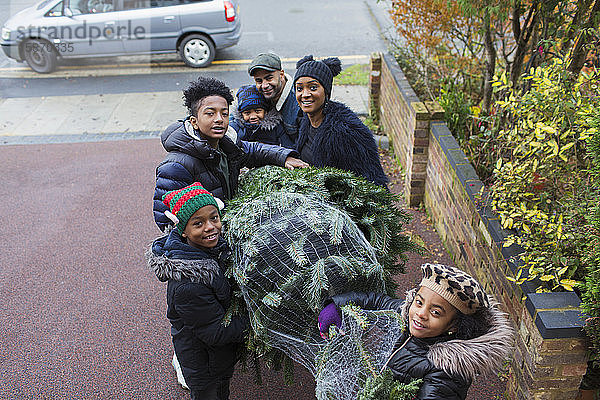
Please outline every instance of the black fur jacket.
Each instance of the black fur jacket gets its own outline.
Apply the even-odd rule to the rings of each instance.
[[[312,160],[303,160],[317,167],[332,167],[351,172],[381,186],[386,186],[388,181],[380,162],[377,146],[372,133],[362,122],[355,113],[342,103],[328,100],[324,107],[325,118],[318,128],[312,128],[308,116],[304,115],[300,121],[299,134],[296,150],[302,155],[303,148],[309,140],[309,135],[312,135],[312,142],[311,146]]]

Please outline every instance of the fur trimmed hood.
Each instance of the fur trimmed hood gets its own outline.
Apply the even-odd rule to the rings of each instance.
[[[189,279],[193,282],[198,283],[203,283],[209,285],[213,283],[215,277],[221,273],[221,268],[215,259],[211,258],[200,250],[195,251],[192,247],[180,241],[177,234],[173,231],[168,235],[160,237],[155,240],[145,254],[148,267],[157,277],[162,283],[171,280],[180,281],[185,279]],[[195,252],[196,257],[190,258],[190,252]]]
[[[477,375],[488,375],[498,371],[514,349],[514,331],[506,315],[498,309],[498,304],[490,297],[489,317],[490,325],[488,332],[478,337],[469,340],[455,339],[437,342],[429,347],[427,354],[428,360],[436,367],[450,375],[459,376],[471,382]],[[402,306],[401,317],[407,327],[408,325],[408,310],[413,301],[417,289],[413,289],[407,292],[405,301]]]
[[[283,119],[280,113],[274,108],[265,112],[264,118],[257,124],[250,124],[244,121],[243,116],[236,107],[233,109],[232,116],[235,122],[240,126],[244,126],[248,129],[255,129],[272,130],[282,123]]]

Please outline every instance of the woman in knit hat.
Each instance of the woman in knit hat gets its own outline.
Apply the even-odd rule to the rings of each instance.
[[[422,264],[423,279],[418,287],[409,291],[405,300],[394,299],[380,293],[348,293],[332,297],[331,302],[321,312],[317,321],[322,337],[327,337],[331,325],[341,326],[339,307],[352,303],[365,309],[376,310],[397,310],[404,324],[405,329],[386,365],[392,372],[396,380],[406,383],[416,379],[423,379],[416,400],[444,399],[449,400],[464,400],[475,376],[490,374],[499,370],[513,349],[513,330],[505,314],[499,311],[495,302],[489,298],[475,279],[457,268],[443,265]]]
[[[316,60],[310,55],[298,60],[296,73],[294,79],[294,86],[298,103],[303,113],[299,126],[299,134],[296,147],[301,159],[311,165],[319,167],[332,167],[351,172],[381,186],[386,186],[388,180],[381,166],[377,146],[371,131],[361,121],[355,113],[342,103],[330,100],[334,76],[338,75],[341,70],[341,61],[337,58],[328,58],[321,61]]]
[[[175,228],[167,235],[156,239],[146,254],[148,265],[161,282],[167,282],[167,316],[171,324],[171,333],[176,356],[184,380],[178,376],[178,380],[190,389],[192,400],[225,400],[229,398],[229,384],[237,358],[238,344],[242,342],[248,325],[247,317],[233,316],[227,325],[222,322],[231,301],[231,289],[224,273],[224,260],[231,253],[221,234],[220,210],[217,200],[197,182],[184,188],[166,193],[162,200],[168,209],[164,214],[175,223]]]

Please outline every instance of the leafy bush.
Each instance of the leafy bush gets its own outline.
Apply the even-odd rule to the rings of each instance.
[[[525,79],[531,82],[531,89],[521,95],[513,90],[504,75],[493,84],[496,88],[507,93],[505,100],[497,101],[511,124],[499,132],[498,139],[504,144],[494,170],[495,182],[491,188],[492,204],[499,216],[503,228],[516,230],[517,234],[513,235],[506,240],[504,245],[509,246],[516,243],[526,251],[519,257],[523,263],[515,278],[518,284],[528,280],[539,280],[538,291],[573,290],[586,273],[580,258],[588,240],[582,228],[585,224],[586,206],[591,201],[587,175],[586,143],[593,135],[594,130],[589,126],[588,118],[594,111],[591,106],[595,98],[582,94],[580,81],[574,84],[560,59],[554,59],[550,66],[531,69]]]

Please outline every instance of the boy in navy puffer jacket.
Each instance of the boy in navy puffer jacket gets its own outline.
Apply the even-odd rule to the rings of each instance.
[[[237,100],[237,108],[234,108],[230,121],[230,125],[237,133],[240,139],[251,142],[258,142],[282,146],[281,139],[285,132],[282,116],[277,110],[273,108],[269,109],[267,101],[261,93],[257,90],[255,85],[247,85],[241,87],[236,94]]]
[[[172,223],[164,214],[166,207],[161,200],[167,191],[179,189],[195,182],[200,182],[204,188],[225,202],[231,199],[236,193],[241,168],[269,165],[276,165],[292,169],[309,165],[298,159],[297,151],[281,147],[257,142],[242,141],[232,129],[228,130],[229,114],[229,107],[233,101],[230,89],[222,82],[213,78],[200,77],[184,90],[184,102],[189,111],[189,117],[170,125],[161,136],[162,145],[168,153],[164,160],[156,168],[156,183],[153,201],[153,210],[155,222],[162,231],[168,230]]]

